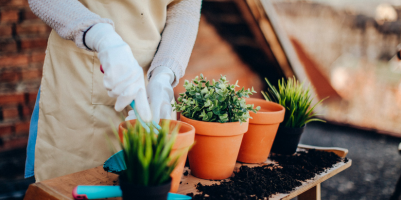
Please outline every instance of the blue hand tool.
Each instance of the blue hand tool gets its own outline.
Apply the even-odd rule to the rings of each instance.
[[[100,199],[109,198],[120,197],[122,196],[122,192],[119,186],[96,186],[98,185],[89,186],[79,185],[74,188],[72,194],[74,198],[74,199],[79,200]],[[182,195],[183,194],[169,193],[168,194],[167,200],[188,200],[192,199],[190,196]]]

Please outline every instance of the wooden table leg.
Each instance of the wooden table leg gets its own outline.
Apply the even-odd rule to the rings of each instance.
[[[320,183],[318,184],[314,187],[306,191],[298,196],[298,200],[321,200],[321,187]]]

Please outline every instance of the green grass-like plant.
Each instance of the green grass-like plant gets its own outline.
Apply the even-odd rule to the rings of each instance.
[[[293,78],[289,78],[286,83],[284,78],[278,81],[278,90],[265,78],[269,88],[267,92],[261,92],[266,100],[271,101],[277,103],[281,105],[286,109],[284,121],[282,122],[286,127],[290,127],[297,128],[302,127],[310,122],[315,121],[325,122],[325,121],[314,117],[318,114],[313,113],[314,108],[324,100],[323,99],[311,107],[310,107],[313,99],[310,94],[310,84],[305,90],[304,86],[304,82],[300,83],[294,76]]]
[[[124,153],[124,156],[127,169],[120,174],[120,177],[129,182],[137,185],[148,186],[157,186],[165,183],[170,179],[170,175],[178,163],[179,159],[189,148],[184,151],[174,153],[174,155],[170,155],[178,133],[179,128],[178,125],[173,129],[171,130],[169,120],[162,123],[162,128],[157,135],[154,131],[154,127],[149,128],[151,130],[148,134],[139,122],[136,122],[133,126],[127,121],[127,130],[123,131],[123,142],[120,141],[120,145]],[[116,130],[113,131],[118,139],[119,136]]]
[[[186,79],[184,85],[186,92],[181,94],[177,100],[179,103],[173,104],[174,109],[186,117],[191,119],[209,122],[218,122],[222,123],[231,122],[246,122],[249,117],[250,119],[249,110],[256,113],[261,107],[253,108],[253,105],[246,105],[244,97],[248,97],[254,93],[256,93],[253,88],[246,90],[243,88],[238,91],[235,91],[238,81],[234,85],[230,85],[225,76],[221,76],[217,83],[214,79],[211,84],[201,73],[200,76],[196,76],[191,83]]]

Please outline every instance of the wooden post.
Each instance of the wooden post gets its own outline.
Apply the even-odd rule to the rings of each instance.
[[[320,183],[306,191],[298,196],[298,200],[321,200],[321,187]]]

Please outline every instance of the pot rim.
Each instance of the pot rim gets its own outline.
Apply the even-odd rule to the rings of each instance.
[[[248,112],[252,118],[250,121],[251,124],[276,124],[280,123],[284,120],[285,112],[285,108],[281,105],[277,103],[264,100],[265,99],[250,98],[246,98],[246,103],[249,104],[253,104],[255,107],[260,106],[262,109],[268,107],[278,109],[277,111],[259,111],[256,113],[252,112]]]
[[[191,119],[187,117],[186,117],[180,113],[181,121],[188,122],[186,123],[190,124],[195,127],[195,134],[201,135],[214,136],[232,136],[244,134],[248,129],[249,122],[249,118],[246,122],[239,123],[241,122],[229,122],[225,123],[213,122],[208,122],[197,120]],[[212,131],[208,129],[210,127],[214,127]]]
[[[286,129],[290,129],[294,130],[299,129],[304,129],[306,126],[306,124],[301,127],[286,127],[282,122],[279,126],[279,128]]]
[[[192,125],[182,121],[165,119],[161,119],[161,121],[165,121],[169,120],[169,121],[180,125],[181,126],[180,129],[184,127],[190,129],[184,132],[179,132],[177,136],[176,141],[173,147],[173,149],[176,149],[185,148],[192,145],[194,142],[195,133],[195,129]],[[120,130],[126,130],[126,122],[128,122],[132,124],[135,124],[136,119],[132,119],[134,120],[125,121],[120,123],[119,126],[119,133],[120,135]]]

